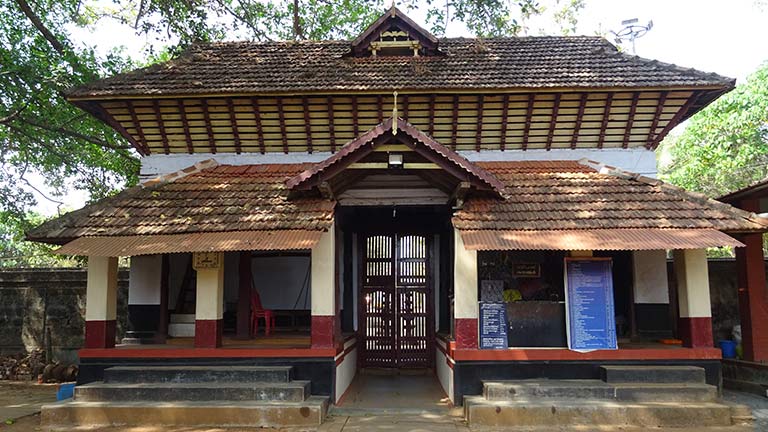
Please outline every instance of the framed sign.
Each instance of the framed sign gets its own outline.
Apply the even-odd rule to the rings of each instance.
[[[580,258],[566,257],[565,263],[566,331],[568,348],[577,351],[588,351],[602,349],[617,349],[612,273],[612,260],[608,258],[596,258],[592,257]]]
[[[202,269],[215,269],[220,267],[223,256],[222,252],[194,252],[193,255],[193,267],[195,270]]]
[[[480,300],[483,302],[503,302],[504,280],[481,280],[481,295]]]
[[[479,314],[479,319],[480,349],[507,349],[508,347],[506,308],[506,304],[502,302],[480,302]]]
[[[518,277],[524,277],[537,278],[541,276],[541,268],[539,263],[514,263],[512,270],[513,276]]]

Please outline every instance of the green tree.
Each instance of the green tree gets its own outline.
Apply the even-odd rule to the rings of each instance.
[[[662,178],[678,186],[714,197],[739,189],[768,176],[768,63],[764,63],[743,83],[692,117],[682,133],[666,139],[662,145],[662,153],[670,159],[660,167]]]

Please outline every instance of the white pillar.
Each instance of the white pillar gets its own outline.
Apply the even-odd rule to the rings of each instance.
[[[312,348],[324,348],[333,347],[335,342],[336,312],[336,281],[335,266],[336,262],[335,239],[335,227],[333,223],[328,231],[323,234],[318,242],[311,250],[311,344]]]
[[[209,253],[195,253],[193,257],[193,265],[197,273],[196,290],[195,329],[195,346],[201,348],[215,348],[221,346],[221,342],[223,327],[224,275],[224,254],[220,252],[213,252]]]
[[[693,250],[677,250],[673,251],[674,263],[674,269],[677,282],[677,288],[680,320],[677,326],[685,347],[712,347],[713,343],[707,257],[705,249],[695,249]]]
[[[87,271],[85,348],[109,348],[114,347],[115,341],[116,325],[117,281],[118,263],[116,257],[105,257],[89,256]]]
[[[478,270],[477,251],[466,249],[459,230],[454,229],[454,334],[457,348],[466,349],[476,349],[478,345],[478,314],[479,310],[478,299]]]

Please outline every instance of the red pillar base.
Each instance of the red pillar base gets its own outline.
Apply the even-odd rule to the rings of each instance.
[[[693,348],[713,347],[712,320],[710,317],[680,317],[678,323],[678,328],[680,339],[682,339],[684,347]]]
[[[334,316],[326,316],[312,315],[311,320],[311,348],[334,348],[335,321],[336,321]]]
[[[478,320],[475,318],[456,318],[454,321],[454,329],[456,345],[456,349],[478,349]]]
[[[91,320],[85,322],[85,348],[114,348],[115,344],[116,330],[116,320]]]
[[[194,341],[195,348],[217,348],[222,346],[223,323],[221,319],[216,320],[196,320],[195,325],[195,343]]]

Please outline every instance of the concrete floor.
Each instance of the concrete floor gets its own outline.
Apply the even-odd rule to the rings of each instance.
[[[10,381],[0,381],[0,431],[3,430],[1,426],[10,421],[39,412],[41,405],[56,401],[56,394],[58,387],[56,384],[39,384],[27,381],[22,382]]]

